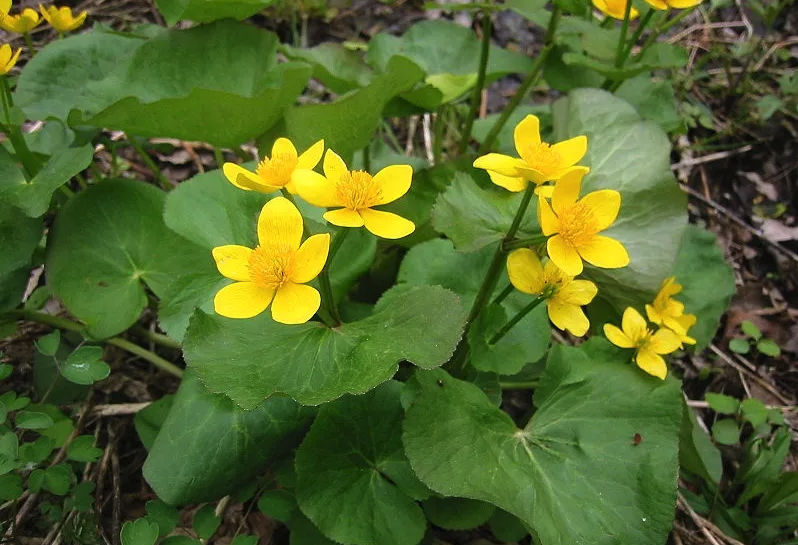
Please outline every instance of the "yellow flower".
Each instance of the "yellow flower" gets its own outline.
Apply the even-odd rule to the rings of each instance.
[[[329,148],[325,155],[323,164],[324,176],[310,170],[296,170],[292,178],[299,195],[308,202],[318,207],[343,207],[324,213],[324,219],[334,225],[345,227],[364,227],[377,236],[388,239],[398,239],[411,234],[415,228],[413,222],[393,213],[373,209],[373,207],[393,202],[404,195],[410,188],[413,171],[410,165],[394,165],[386,167],[373,176],[365,171],[349,171],[343,160]]]
[[[273,320],[286,324],[299,324],[307,322],[320,307],[320,294],[315,288],[305,285],[320,273],[327,259],[330,241],[329,233],[313,235],[300,245],[303,231],[303,222],[301,214],[291,202],[281,196],[269,201],[263,208],[259,217],[257,228],[259,245],[254,249],[236,245],[227,245],[214,248],[212,252],[220,273],[236,282],[221,289],[215,296],[214,307],[217,314],[230,318],[250,318],[262,313],[271,303]]]
[[[668,329],[660,328],[654,333],[647,328],[646,321],[638,311],[631,307],[627,307],[622,318],[622,330],[611,324],[604,324],[604,332],[609,341],[622,348],[632,348],[636,349],[634,360],[637,365],[646,372],[663,380],[667,373],[667,367],[661,355],[671,353],[678,349],[681,344],[678,336]]]
[[[698,318],[691,314],[684,314],[684,305],[672,297],[681,292],[682,286],[675,282],[675,277],[671,276],[664,280],[660,290],[651,305],[647,304],[645,308],[648,318],[652,323],[666,327],[678,335],[683,343],[696,344],[696,340],[686,335],[688,331],[696,322]]]
[[[695,345],[697,340],[687,335],[690,329],[697,321],[697,317],[692,314],[684,314],[674,319],[678,325],[679,329],[668,328],[678,336],[682,344],[688,344]]]
[[[296,193],[294,186],[291,181],[292,175],[297,169],[311,169],[315,168],[322,156],[324,149],[324,141],[320,140],[299,156],[293,143],[288,138],[278,138],[273,145],[271,157],[265,157],[258,165],[254,173],[236,164],[228,162],[223,165],[223,173],[232,184],[244,190],[252,190],[264,193],[271,193],[284,187],[292,194]]]
[[[39,14],[34,10],[30,8],[26,8],[20,14],[14,15],[7,15],[3,17],[0,26],[5,30],[21,34],[26,34],[39,25],[41,21]]]
[[[20,47],[13,53],[11,46],[7,44],[3,44],[0,48],[0,75],[5,75],[14,67],[18,59],[22,49]]]
[[[593,5],[604,14],[613,18],[623,20],[625,16],[625,10],[628,2],[633,0],[592,0]],[[639,11],[632,6],[629,17],[631,21],[639,16]]]
[[[579,199],[582,178],[587,170],[582,169],[569,172],[558,181],[554,188],[550,204],[544,197],[540,197],[538,206],[539,220],[543,234],[550,237],[547,242],[547,249],[550,259],[567,274],[573,276],[579,275],[583,269],[582,259],[600,268],[618,268],[626,266],[630,261],[628,253],[622,244],[615,239],[597,234],[609,227],[615,221],[621,205],[621,197],[619,192],[607,189],[592,192]]]
[[[574,166],[585,156],[587,149],[587,137],[579,136],[552,145],[541,141],[538,117],[529,114],[514,129],[514,143],[520,158],[494,153],[490,153],[476,159],[472,165],[476,168],[485,169],[495,184],[514,192],[524,191],[529,181],[539,185],[547,181],[557,180],[567,173],[577,169],[587,170],[587,168]]]
[[[87,16],[87,12],[83,11],[75,18],[70,7],[43,6],[39,5],[39,9],[44,19],[56,30],[60,33],[72,31],[80,27],[84,22]]]
[[[0,19],[1,19],[6,15],[9,13],[12,4],[12,0],[0,0]]]
[[[665,10],[670,8],[679,9],[684,9],[693,7],[701,3],[702,0],[644,0],[652,7],[659,10]]]
[[[577,280],[565,274],[550,260],[543,267],[536,253],[529,248],[514,250],[507,258],[507,269],[510,281],[515,288],[527,294],[538,295],[546,299],[547,312],[552,323],[561,330],[567,330],[576,336],[584,336],[589,328],[589,321],[580,307],[591,302],[598,292],[594,283],[586,280]]]

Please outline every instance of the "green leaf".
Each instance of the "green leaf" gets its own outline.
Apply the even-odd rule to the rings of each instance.
[[[332,42],[326,42],[311,48],[298,48],[285,44],[281,45],[281,50],[289,60],[301,61],[313,65],[313,78],[317,79],[335,93],[342,94],[358,88],[367,86],[374,78],[373,71],[365,62],[359,52],[348,49],[343,44]]]
[[[757,341],[762,338],[762,334],[760,329],[752,322],[748,320],[744,320],[741,325],[741,328],[744,334],[753,339]]]
[[[84,481],[77,484],[73,489],[71,499],[72,504],[76,510],[82,513],[87,513],[92,511],[94,507],[94,498],[93,494],[96,487],[95,483],[91,481]]]
[[[495,345],[488,346],[488,342],[503,325],[529,302],[530,298],[523,294],[517,293],[510,296],[499,306],[493,305],[474,323],[469,335],[469,343],[471,350],[471,362],[476,369],[503,374],[516,374],[525,364],[540,360],[548,349],[551,337],[551,330],[544,305],[532,312]],[[479,289],[494,252],[495,248],[487,248],[471,253],[457,253],[450,240],[436,239],[416,245],[406,255],[399,270],[398,281],[412,286],[437,285],[447,288],[462,296],[464,305],[470,307]],[[509,284],[507,277],[503,275],[495,291],[496,295]]]
[[[19,454],[19,449],[18,440],[16,434],[12,432],[8,432],[0,436],[0,475],[4,475],[12,471],[21,465],[17,458]]]
[[[705,398],[711,409],[720,414],[736,414],[740,407],[740,401],[733,397],[721,394],[706,393]]]
[[[415,373],[422,388],[405,417],[403,441],[406,453],[418,477],[436,492],[486,501],[514,515],[533,528],[541,545],[563,544],[563,527],[568,529],[569,542],[602,543],[663,543],[671,527],[677,472],[677,438],[681,417],[680,384],[675,380],[660,381],[641,372],[605,341],[595,340],[579,349],[556,346],[550,353],[548,364],[535,395],[536,411],[524,429],[518,429],[510,417],[494,406],[476,386],[454,379],[441,370]]]
[[[726,445],[735,445],[739,443],[740,435],[740,429],[734,419],[722,419],[715,422],[712,428],[712,433],[713,437],[718,443]]]
[[[35,343],[37,350],[42,354],[48,356],[54,356],[58,350],[61,338],[60,331],[56,329],[52,332],[39,338]]]
[[[240,20],[245,19],[259,12],[268,6],[274,4],[278,0],[156,0],[156,4],[159,10],[163,15],[168,25],[172,26],[179,21],[187,20],[204,23],[227,18],[232,18]]]
[[[23,494],[22,481],[22,477],[17,474],[7,474],[5,475],[0,475],[0,500],[7,501],[18,499]]]
[[[37,246],[42,235],[42,220],[30,218],[14,207],[0,200],[0,246],[3,250],[3,257],[0,261],[0,312],[16,307],[19,303],[29,280],[29,269],[33,252]]]
[[[159,545],[202,545],[202,542],[200,540],[194,539],[186,535],[176,535],[167,537],[161,541]]]
[[[728,308],[731,298],[736,292],[736,285],[733,271],[724,258],[722,250],[718,245],[715,235],[704,229],[689,224],[684,233],[675,265],[671,273],[676,277],[677,282],[683,286],[683,290],[675,297],[685,304],[685,312],[697,315],[697,322],[690,330],[689,335],[697,340],[694,350],[699,351],[710,344],[721,318]]]
[[[293,494],[285,490],[267,490],[261,496],[258,501],[258,509],[266,515],[279,521],[286,523],[290,520],[297,507],[296,501]]]
[[[193,518],[192,525],[199,538],[203,540],[209,539],[215,532],[219,525],[221,520],[220,517],[215,514],[215,507],[212,505],[205,505],[196,512]]]
[[[763,96],[754,103],[760,120],[766,121],[781,109],[785,107],[784,101],[780,98],[774,95],[769,94]]]
[[[138,436],[145,448],[149,451],[169,412],[173,404],[174,395],[168,394],[154,402],[137,413],[134,418],[134,423]]]
[[[99,338],[115,335],[133,324],[147,304],[146,290],[142,282],[158,296],[163,295],[175,279],[199,269],[212,267],[212,258],[208,253],[167,229],[162,218],[165,194],[153,186],[128,180],[107,180],[70,199],[57,217],[49,238],[46,264],[48,284],[71,312],[86,324],[88,333]]]
[[[740,409],[744,419],[748,421],[755,429],[768,421],[768,410],[760,400],[755,398],[750,398],[743,400],[740,404]]]
[[[439,527],[450,530],[462,530],[475,528],[482,525],[490,519],[495,510],[494,506],[488,503],[464,498],[448,497],[444,498],[432,497],[422,502],[422,507],[425,514],[431,523]]]
[[[92,161],[94,149],[90,143],[78,148],[67,148],[58,152],[48,159],[36,176],[29,182],[19,186],[13,195],[12,202],[29,217],[38,217],[44,215],[48,210],[53,193],[61,186],[88,167]]]
[[[150,522],[145,518],[141,518],[134,521],[125,522],[121,531],[121,541],[122,545],[154,545],[158,537],[158,525]]]
[[[424,488],[416,479],[403,452],[401,438],[401,423],[404,416],[400,401],[401,383],[390,381],[363,395],[345,397],[322,407],[310,431],[297,452],[297,500],[302,511],[328,538],[345,543],[378,543],[386,545],[414,545],[421,540],[426,526],[423,513],[411,496]]]
[[[275,67],[277,39],[275,35],[248,25],[231,21],[221,21],[192,28],[161,31],[147,40],[95,30],[54,42],[42,49],[20,78],[17,88],[18,104],[30,118],[43,119],[51,116],[64,120],[69,116],[70,124],[112,128],[142,136],[168,136],[183,139],[207,141],[217,146],[236,146],[261,134],[278,120],[283,109],[292,103],[305,86],[310,75],[310,67],[289,62]]]
[[[104,450],[94,446],[95,437],[91,435],[84,435],[76,438],[70,443],[67,449],[67,455],[68,459],[80,462],[93,462],[100,458],[103,454]]]
[[[750,343],[748,339],[738,338],[734,338],[729,341],[729,349],[733,352],[740,354],[747,354],[750,350]]]
[[[74,475],[70,467],[66,464],[62,463],[48,468],[44,472],[44,478],[42,487],[56,495],[62,496],[67,494],[74,480]]]
[[[82,385],[89,385],[105,378],[110,374],[110,368],[102,359],[103,355],[103,351],[102,347],[94,346],[81,346],[69,355],[59,368],[62,375],[71,382]]]
[[[288,524],[290,531],[290,545],[337,545],[337,542],[330,540],[323,535],[314,524],[297,509],[294,515],[291,519]]]
[[[21,411],[16,414],[15,421],[16,427],[23,429],[31,429],[40,430],[50,428],[54,423],[52,418],[45,413],[32,411]]]
[[[42,462],[47,459],[55,447],[55,442],[52,438],[45,436],[41,436],[32,442],[26,443],[20,446],[20,458],[23,462],[37,464]]]
[[[2,202],[15,192],[18,187],[26,183],[25,175],[18,163],[18,160],[4,147],[0,145],[0,202]]]
[[[781,350],[779,346],[773,341],[769,339],[762,339],[757,342],[757,350],[761,353],[768,356],[773,357],[777,357],[781,355]]]
[[[353,153],[369,144],[377,127],[382,121],[382,111],[388,101],[399,93],[408,89],[423,78],[423,73],[416,64],[403,57],[396,57],[390,61],[385,73],[377,77],[367,86],[334,102],[328,103],[297,106],[287,109],[284,113],[284,127],[278,127],[267,136],[272,140],[279,136],[288,136],[299,149],[306,149],[320,139],[324,138],[326,147],[334,150],[347,160]],[[258,143],[261,149],[266,149],[265,140],[261,139]]]
[[[143,469],[144,477],[164,502],[174,505],[212,501],[232,492],[263,471],[264,466],[295,446],[308,425],[313,412],[286,398],[273,398],[250,411],[238,409],[226,396],[210,394],[193,373],[187,372],[182,382],[169,413],[151,448]]]
[[[0,380],[3,380],[7,378],[11,375],[13,371],[13,367],[11,365],[7,364],[0,364]]]
[[[612,189],[620,192],[622,199],[620,214],[612,227],[602,233],[623,243],[631,258],[630,265],[621,269],[600,269],[588,266],[584,276],[598,284],[599,294],[594,301],[608,303],[621,313],[626,306],[639,306],[650,301],[674,265],[687,221],[686,198],[676,182],[670,169],[670,142],[666,134],[654,123],[642,121],[631,105],[607,92],[595,89],[578,89],[554,104],[555,141],[583,134],[588,137],[588,154],[580,163],[592,168],[582,183],[581,195],[600,189]]]
[[[648,74],[643,74],[627,80],[616,90],[615,94],[633,105],[642,119],[654,121],[665,131],[670,133],[683,128],[684,122],[679,112],[672,83],[668,81],[655,81]]]
[[[501,509],[497,509],[489,521],[490,530],[497,539],[506,542],[512,542],[519,541],[525,537],[529,533],[521,521],[516,517]]]
[[[723,476],[723,469],[720,451],[714,445],[705,431],[698,423],[694,410],[684,403],[679,445],[679,457],[681,470],[686,470],[708,481],[717,485]]]
[[[47,399],[51,402],[59,405],[64,404],[78,403],[85,399],[88,392],[89,386],[76,384],[66,379],[61,373],[61,365],[73,350],[73,344],[69,341],[80,341],[80,335],[70,333],[65,336],[55,356],[45,356],[41,354],[35,354],[33,373],[35,390],[39,396],[43,396],[47,391]]]
[[[520,205],[522,197],[522,193],[512,193],[500,188],[481,189],[470,175],[458,171],[449,188],[438,197],[432,212],[433,226],[453,241],[459,252],[473,252],[502,239],[509,229]],[[517,237],[527,237],[539,233],[536,217],[536,203],[533,199],[521,224]]]
[[[192,318],[184,343],[184,354],[190,368],[195,371],[211,391],[226,394],[244,409],[251,409],[275,394],[288,395],[303,404],[316,405],[335,399],[346,393],[363,393],[390,379],[396,372],[400,361],[409,361],[422,368],[436,367],[445,363],[452,354],[461,334],[465,312],[458,296],[443,288],[417,287],[390,290],[375,306],[373,315],[363,320],[330,329],[317,322],[288,326],[274,322],[267,311],[250,320],[234,320],[197,311]]]
[[[152,522],[158,524],[159,530],[159,536],[163,537],[172,532],[180,521],[180,513],[176,508],[158,499],[147,501],[146,505],[147,519]]]

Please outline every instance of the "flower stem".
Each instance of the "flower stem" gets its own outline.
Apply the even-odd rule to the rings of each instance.
[[[619,69],[623,66],[625,59],[626,43],[632,7],[632,0],[627,0],[624,13],[624,18],[622,23],[621,32],[617,46],[614,66]]]
[[[179,378],[183,376],[183,371],[177,366],[154,353],[120,337],[113,337],[115,338],[105,339],[102,342],[121,348],[148,361],[162,370]],[[84,326],[74,321],[60,317],[28,310],[21,309],[9,311],[4,315],[43,324],[60,329],[77,332],[86,335],[86,331]]]
[[[677,15],[668,21],[658,27],[650,34],[633,59],[635,61],[639,60],[652,45],[657,41],[658,37],[666,32],[675,25],[679,23],[693,12],[688,9],[683,10]]]
[[[289,191],[284,187],[280,188],[281,195],[294,205],[298,209],[296,201]],[[308,227],[306,223],[303,218],[303,239],[309,238],[312,234]]]
[[[537,297],[519,312],[510,320],[493,336],[489,342],[491,345],[496,343],[502,338],[519,322],[530,312],[538,306],[544,299],[541,297]]]
[[[32,42],[32,40],[29,33],[25,32],[23,35],[25,43],[30,52],[30,58],[31,58],[35,55],[36,51]]]
[[[627,60],[634,45],[640,38],[643,32],[652,19],[657,10],[650,8],[648,10],[641,19],[634,33],[626,46],[626,49],[624,53],[624,58]]]
[[[529,89],[536,83],[548,56],[554,47],[554,38],[561,14],[560,10],[556,5],[551,13],[551,17],[544,41],[544,47],[540,52],[530,72],[520,86],[494,125],[479,149],[480,155],[488,151],[493,145],[500,132],[514,111],[525,97]]]
[[[369,142],[362,150],[362,154],[363,170],[368,173],[370,172],[371,168],[371,161],[370,146]]]
[[[340,313],[336,302],[333,295],[332,287],[329,275],[329,269],[336,254],[342,245],[344,240],[348,234],[350,228],[340,227],[333,238],[327,260],[319,276],[320,288],[322,295],[322,299],[329,315],[333,322],[333,327],[336,327],[342,323]]]
[[[544,243],[546,242],[548,237],[542,234],[531,237],[518,239],[503,242],[503,250],[508,251],[519,248],[524,248]]]
[[[4,128],[8,135],[10,141],[20,161],[28,174],[29,178],[34,178],[40,169],[39,163],[28,147],[20,128],[13,123],[11,117],[11,109],[13,106],[13,101],[10,88],[7,79],[5,75],[0,75],[0,98],[2,101],[3,111],[6,124]]]
[[[472,94],[470,108],[464,126],[462,136],[459,147],[459,153],[462,155],[468,147],[470,140],[474,121],[482,99],[482,93],[485,83],[487,66],[490,48],[491,28],[491,16],[489,11],[482,11],[482,39],[477,80]]]
[[[128,137],[128,141],[130,144],[136,151],[144,162],[153,173],[162,189],[168,191],[173,188],[170,182],[163,174],[161,170],[153,160],[146,152],[141,144],[133,137]]]
[[[526,382],[500,382],[499,385],[501,389],[506,390],[521,390],[534,389],[538,387],[539,381],[528,381]]]
[[[508,284],[505,288],[490,304],[493,305],[498,305],[515,290],[514,286],[512,284]]]

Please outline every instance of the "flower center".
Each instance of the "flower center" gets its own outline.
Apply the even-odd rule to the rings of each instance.
[[[248,267],[251,281],[262,288],[277,289],[287,282],[291,277],[294,266],[294,253],[288,244],[270,244],[263,246],[257,246],[252,253],[248,262]]]
[[[560,154],[549,144],[544,142],[530,145],[525,148],[523,157],[525,161],[534,170],[544,173],[550,173],[558,169],[562,161]]]
[[[336,190],[339,201],[347,208],[353,210],[364,209],[374,205],[379,201],[381,194],[381,189],[374,181],[371,175],[363,171],[354,171],[342,173],[336,185]]]
[[[650,329],[647,328],[636,333],[638,334],[637,338],[632,339],[635,341],[636,349],[640,350],[645,347],[650,343],[653,333]]]
[[[292,174],[296,167],[297,162],[297,158],[289,154],[281,153],[277,153],[270,158],[266,157],[258,165],[256,172],[264,181],[271,185],[282,187],[290,182]]]
[[[582,246],[590,242],[591,238],[598,232],[592,210],[582,202],[577,202],[561,211],[559,215],[560,230],[559,233],[570,245],[577,247]]]

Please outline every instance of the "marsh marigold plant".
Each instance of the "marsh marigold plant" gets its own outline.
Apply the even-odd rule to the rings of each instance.
[[[303,219],[298,209],[288,199],[277,197],[268,202],[262,209],[257,223],[258,246],[253,249],[236,245],[227,245],[213,248],[213,256],[220,274],[236,282],[221,289],[215,296],[214,305],[216,313],[229,318],[251,318],[261,313],[271,305],[272,318],[278,322],[288,324],[299,324],[307,322],[319,310],[321,299],[319,292],[306,284],[318,276],[326,263],[330,242],[330,235],[325,233],[311,236],[302,243]]]
[[[8,31],[21,34],[27,34],[41,23],[41,19],[38,12],[30,8],[26,8],[20,13],[15,15],[7,14],[0,21],[0,27]]]
[[[324,151],[324,141],[320,140],[299,155],[294,145],[288,138],[278,138],[273,145],[270,157],[265,157],[257,166],[254,172],[248,170],[234,163],[228,162],[223,165],[223,173],[230,183],[241,189],[269,193],[285,188],[292,194],[296,193],[292,180],[292,174],[298,169],[314,169],[321,158]]]
[[[601,12],[610,17],[621,20],[625,19],[625,11],[628,3],[633,0],[592,0],[593,5]],[[634,19],[639,16],[639,12],[636,8],[632,7],[630,11],[629,19]]]
[[[681,345],[679,337],[667,328],[661,328],[654,332],[647,327],[646,321],[640,313],[632,307],[627,307],[623,315],[621,328],[611,324],[605,324],[603,329],[608,340],[620,348],[635,348],[634,361],[641,369],[650,374],[664,380],[667,374],[667,366],[662,356],[676,351]]]
[[[350,171],[340,156],[328,149],[325,155],[323,165],[324,175],[308,170],[299,169],[294,173],[293,178],[297,192],[304,200],[316,206],[337,209],[326,212],[323,218],[335,226],[355,228],[363,226],[376,236],[388,239],[402,238],[412,233],[415,229],[414,223],[394,213],[375,209],[373,207],[390,203],[405,195],[410,188],[413,171],[410,165],[393,165],[385,167],[373,176],[367,172],[360,170]]]
[[[682,286],[676,282],[676,278],[672,276],[665,279],[653,302],[645,306],[647,317],[653,323],[668,328],[678,335],[683,343],[690,344],[696,344],[696,340],[687,335],[688,331],[696,322],[696,316],[684,313],[685,308],[683,303],[672,297],[682,291]]]
[[[11,46],[7,44],[0,45],[0,75],[5,75],[15,66],[22,50],[20,47],[15,51],[12,50]]]
[[[88,12],[83,11],[77,16],[74,15],[70,7],[47,6],[39,5],[39,9],[43,18],[47,21],[49,25],[61,34],[75,30],[84,24]]]
[[[701,3],[703,0],[645,0],[647,4],[648,4],[655,9],[659,10],[676,9],[684,9],[691,8]]]

